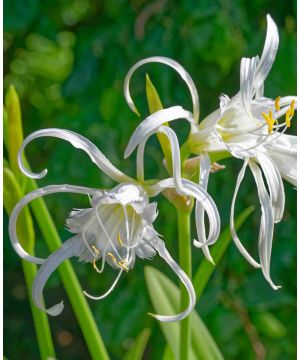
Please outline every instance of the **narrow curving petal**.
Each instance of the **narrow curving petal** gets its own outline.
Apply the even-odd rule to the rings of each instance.
[[[46,309],[42,297],[43,291],[47,281],[51,275],[58,267],[63,261],[72,257],[75,256],[76,241],[78,241],[78,237],[76,236],[63,243],[63,245],[56,251],[50,255],[39,269],[35,277],[32,287],[32,297],[33,301],[37,307],[43,311],[47,312],[49,315],[56,316],[60,314],[64,308],[63,301],[55,305],[50,308]]]
[[[218,210],[212,198],[203,188],[191,181],[186,179],[181,179],[184,187],[185,194],[194,198],[201,203],[207,213],[209,225],[209,233],[206,241],[206,245],[210,245],[216,242],[219,236],[220,232],[220,219],[219,215]],[[156,196],[163,191],[170,188],[176,188],[173,177],[159,181],[153,185],[149,185],[146,187],[150,197]]]
[[[84,295],[93,300],[101,300],[108,296],[114,289],[118,282],[123,272],[123,269],[121,269],[118,274],[116,278],[110,288],[103,294],[99,296],[94,296],[89,294],[88,292],[84,291],[83,290]]]
[[[137,177],[139,181],[144,180],[144,153],[145,145],[150,136],[157,133],[161,133],[165,134],[168,138],[170,143],[172,155],[172,162],[173,176],[176,189],[177,192],[182,195],[185,195],[184,187],[182,183],[181,172],[181,160],[180,149],[177,137],[175,132],[171,128],[164,126],[160,126],[159,128],[149,132],[143,140],[138,146],[137,159]]]
[[[151,133],[157,129],[166,122],[168,122],[179,119],[185,119],[192,123],[193,123],[193,119],[191,113],[185,110],[180,106],[175,106],[160,110],[149,116],[138,125],[131,137],[129,141],[125,151],[124,158],[126,158],[134,151],[138,144],[142,143],[147,136]]]
[[[219,236],[220,232],[220,219],[218,210],[215,203],[211,197],[206,190],[191,181],[186,179],[182,179],[183,184],[187,195],[189,195],[195,198],[198,203],[199,201],[199,206],[203,207],[208,217],[209,229],[209,233],[204,244],[205,245],[210,245],[214,244],[217,240]],[[201,223],[202,218],[198,219],[199,213],[196,212],[196,225]],[[197,230],[198,232],[198,225]]]
[[[148,139],[147,137],[147,139],[143,141],[138,145],[137,152],[136,164],[137,168],[136,173],[137,171],[137,180],[141,183],[143,183],[145,179],[144,168],[144,156],[145,146]]]
[[[189,89],[192,98],[193,108],[193,113],[196,124],[199,119],[200,107],[198,93],[195,85],[190,75],[179,63],[172,59],[166,57],[158,56],[153,56],[155,57],[150,57],[142,60],[138,62],[134,65],[132,67],[127,74],[125,78],[124,85],[124,95],[127,102],[132,111],[139,115],[139,113],[131,97],[129,87],[131,78],[135,71],[140,67],[145,64],[150,63],[162,63],[169,66],[175,70],[181,77],[187,85]]]
[[[246,158],[243,165],[238,175],[237,181],[233,196],[231,207],[230,216],[230,228],[232,236],[233,239],[238,249],[245,258],[252,266],[256,268],[260,268],[261,266],[248,252],[242,244],[239,239],[236,232],[235,227],[234,217],[235,203],[238,191],[241,183],[244,177],[246,168],[250,159]]]
[[[252,99],[254,94],[253,89],[254,80],[256,68],[257,60],[256,56],[252,58],[242,58],[241,62],[240,71],[240,87],[242,102],[245,108],[249,111],[250,102]]]
[[[177,137],[175,131],[170,128],[165,126],[161,126],[158,130],[159,133],[161,133],[165,134],[168,138],[170,143],[172,154],[172,162],[173,176],[176,189],[177,193],[181,195],[185,195],[185,190],[182,182],[181,171],[181,160],[180,149]]]
[[[154,246],[158,253],[166,262],[172,269],[179,278],[187,290],[189,295],[189,304],[186,310],[176,315],[165,315],[149,314],[158,320],[164,322],[170,322],[179,321],[183,319],[189,315],[192,311],[195,305],[196,299],[195,291],[192,283],[190,279],[180,267],[173,259],[166,248],[163,241],[159,240]]]
[[[262,215],[261,220],[259,236],[259,253],[261,265],[264,276],[274,290],[277,290],[280,286],[275,285],[271,279],[270,274],[270,265],[272,245],[273,236],[274,222],[271,199],[265,187],[265,186],[261,171],[255,161],[249,160],[249,165],[254,177],[257,186],[259,199],[261,206]]]
[[[276,165],[271,158],[264,154],[257,152],[256,158],[262,169],[265,176],[267,182],[273,209],[274,222],[277,223],[281,221],[284,212],[285,202],[285,195],[283,183],[280,173]]]
[[[266,145],[269,155],[276,164],[282,177],[296,187],[297,187],[297,136],[283,134],[276,142]]]
[[[207,241],[205,227],[204,212],[204,208],[201,203],[197,201],[195,210],[196,214],[196,224],[198,239],[193,241],[194,246],[199,247],[197,248],[202,248],[204,254],[208,261],[212,262],[214,265],[214,262],[207,245],[205,245],[206,241]],[[211,161],[209,155],[205,152],[200,155],[199,183],[200,187],[207,191],[208,182],[209,178]]]
[[[14,249],[20,257],[27,261],[38,264],[41,264],[46,260],[44,259],[32,256],[23,248],[18,239],[17,232],[17,222],[19,214],[24,207],[33,200],[40,197],[50,194],[58,193],[63,192],[70,193],[74,193],[86,195],[91,195],[97,190],[95,189],[84,187],[68,185],[52,185],[43,187],[33,191],[22,198],[16,205],[11,214],[9,221],[9,235],[11,243]]]
[[[267,30],[265,42],[263,50],[261,57],[257,66],[255,77],[254,85],[256,89],[260,88],[264,82],[270,71],[275,59],[278,48],[279,42],[279,36],[277,27],[275,23],[269,14],[267,16]]]
[[[114,166],[94,144],[90,141],[81,135],[69,130],[53,128],[50,128],[37,131],[29,135],[24,141],[19,151],[18,156],[18,160],[19,166],[23,173],[30,178],[39,179],[47,175],[47,169],[45,169],[41,172],[37,174],[32,172],[28,169],[26,167],[23,162],[23,152],[28,143],[35,139],[42,137],[53,137],[62,139],[67,141],[77,148],[84,150],[95,164],[105,173],[117,182],[132,181],[132,179],[123,173]]]

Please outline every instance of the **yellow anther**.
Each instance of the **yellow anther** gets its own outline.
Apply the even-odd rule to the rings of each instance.
[[[112,253],[108,252],[107,255],[111,257],[113,261],[113,262],[117,263],[116,259],[114,255]]]
[[[286,113],[285,116],[285,122],[287,127],[290,127],[291,125],[291,121],[292,117],[291,112],[291,108],[289,108]]]
[[[268,126],[268,133],[270,134],[272,133],[273,127],[275,123],[275,119],[273,117],[272,111],[269,111],[269,115],[263,112],[262,115],[264,118]]]
[[[91,247],[94,251],[96,256],[98,256],[100,253],[98,249],[93,245],[91,245]]]
[[[94,257],[93,262],[93,267],[98,273],[102,273],[101,272],[97,266],[96,264],[96,260]]]
[[[280,110],[280,106],[279,102],[281,98],[279,95],[275,100],[275,105],[276,111],[279,111]]]
[[[292,100],[290,107],[290,116],[293,117],[294,115],[295,100]]]
[[[122,241],[120,233],[118,233],[118,235],[117,239],[121,247],[122,245],[123,247],[123,241]]]
[[[125,265],[126,263],[126,261],[124,260],[122,260],[117,263],[117,264],[125,270],[127,271],[130,269]]]

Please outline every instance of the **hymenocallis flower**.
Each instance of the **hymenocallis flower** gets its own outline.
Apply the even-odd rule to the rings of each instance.
[[[221,158],[230,155],[244,160],[243,167],[239,173],[231,207],[230,220],[231,232],[235,243],[242,254],[254,267],[261,268],[266,279],[274,289],[278,288],[272,281],[270,275],[270,263],[274,223],[278,223],[281,219],[284,211],[285,197],[282,177],[296,186],[296,136],[286,135],[285,132],[290,125],[297,105],[295,96],[277,97],[273,99],[264,97],[264,82],[274,62],[279,42],[277,26],[269,15],[267,15],[267,33],[262,57],[246,58],[241,59],[240,90],[232,99],[222,94],[220,98],[220,108],[209,115],[197,125],[200,107],[196,88],[190,76],[182,66],[173,60],[163,57],[155,57],[142,60],[132,67],[125,83],[125,96],[130,107],[136,111],[129,93],[129,82],[133,72],[141,65],[151,62],[161,62],[175,69],[187,84],[191,94],[194,112],[194,122],[191,122],[191,129],[187,144],[190,153],[200,156],[193,163],[200,165],[200,176],[199,181],[201,188],[206,190],[208,180],[210,164],[210,155],[214,158]],[[235,230],[234,221],[234,211],[237,194],[248,164],[255,180],[262,212],[258,243],[260,262],[255,261],[239,240]],[[206,246],[211,243],[205,236],[204,217],[202,205],[197,203],[196,208],[199,240],[193,242],[197,246],[202,247],[208,258],[210,257]],[[146,138],[155,132],[159,132],[162,123],[153,123],[146,119],[137,129],[133,136],[138,135],[140,139],[143,132]],[[126,153],[132,151],[130,140]],[[283,115],[284,122],[278,123]]]
[[[49,277],[53,272],[63,261],[72,257],[77,257],[79,261],[90,262],[99,274],[103,271],[106,263],[118,271],[116,279],[105,294],[98,296],[93,296],[85,292],[87,296],[93,299],[102,299],[113,290],[123,272],[127,272],[134,267],[136,257],[143,258],[152,258],[157,252],[169,265],[178,276],[188,291],[190,300],[187,309],[179,314],[174,316],[152,315],[159,320],[167,322],[181,320],[191,312],[195,303],[195,293],[191,281],[169,254],[163,242],[153,227],[153,223],[157,215],[157,203],[150,203],[149,198],[168,188],[173,188],[196,198],[203,206],[211,222],[210,235],[213,242],[219,237],[220,223],[219,217],[215,204],[207,192],[193,182],[181,179],[174,165],[174,178],[158,181],[150,181],[151,186],[144,182],[143,164],[138,160],[137,172],[141,180],[137,181],[126,175],[115,167],[94,144],[87,139],[80,135],[68,130],[54,128],[37,131],[28,136],[24,141],[19,151],[18,160],[20,168],[25,175],[37,179],[44,177],[47,173],[47,169],[37,174],[32,172],[25,167],[22,158],[23,151],[29,142],[40,137],[54,137],[66,140],[75,147],[84,150],[98,167],[119,184],[109,191],[85,187],[69,185],[50,185],[31,192],[21,199],[14,209],[10,217],[9,232],[12,245],[19,256],[28,261],[41,265],[33,284],[32,295],[35,304],[41,309],[54,316],[59,314],[63,308],[62,302],[45,310],[42,300],[42,292]],[[66,224],[70,232],[75,234],[46,259],[35,257],[27,253],[18,240],[16,228],[18,216],[23,207],[36,198],[46,195],[61,192],[83,194],[88,196],[90,200],[90,207],[86,209],[75,210],[71,212]],[[170,108],[149,116],[150,120],[162,117],[170,121],[176,116],[192,119],[192,115],[180,107]],[[173,163],[176,164],[176,156],[177,152],[176,143],[177,139],[172,132],[165,130],[174,153]],[[102,265],[97,265],[100,260]]]
[[[267,31],[265,43],[261,58],[257,57],[242,59],[240,69],[240,91],[231,99],[225,95],[220,96],[220,108],[203,120],[199,126],[199,131],[191,134],[189,140],[190,149],[195,153],[201,153],[203,150],[213,152],[227,151],[235,157],[244,159],[244,163],[238,177],[231,207],[230,224],[233,238],[238,248],[246,259],[257,268],[261,267],[264,275],[267,280],[274,289],[279,288],[272,281],[270,275],[270,263],[274,223],[280,222],[284,211],[285,197],[282,177],[296,186],[296,173],[297,169],[296,158],[296,136],[287,135],[283,134],[291,124],[291,120],[297,105],[295,96],[279,97],[273,99],[264,97],[264,83],[274,62],[279,42],[277,26],[269,15],[267,15]],[[258,195],[261,206],[262,214],[258,241],[260,262],[259,263],[252,257],[241,243],[236,233],[234,225],[234,211],[237,194],[246,169],[248,165],[254,177],[258,191]],[[279,119],[284,116],[284,122],[279,123]]]

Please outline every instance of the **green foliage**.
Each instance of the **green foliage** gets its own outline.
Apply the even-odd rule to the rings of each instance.
[[[123,359],[124,360],[141,360],[143,357],[145,349],[151,333],[150,329],[145,328],[142,332],[141,332],[135,340],[133,345],[129,351],[126,354]]]
[[[148,265],[145,269],[145,273],[148,289],[155,311],[161,314],[172,314],[180,312],[180,291],[172,281],[170,281],[168,277],[158,270]],[[216,360],[224,359],[205,325],[197,313],[194,310],[191,315],[191,326],[192,338],[191,349],[189,359],[194,360]],[[180,322],[168,323],[162,323],[161,321],[160,325],[166,339],[174,354],[176,359],[179,359],[179,336]]]

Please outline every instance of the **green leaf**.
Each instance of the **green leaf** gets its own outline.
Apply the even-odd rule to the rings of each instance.
[[[22,189],[24,188],[26,181],[26,177],[24,177],[19,168],[17,158],[19,149],[23,141],[23,135],[22,124],[21,111],[19,99],[18,95],[13,85],[10,85],[5,98],[5,107],[7,112],[8,122],[7,130],[8,134],[7,144],[8,146],[8,153],[10,166],[20,184]]]
[[[4,106],[3,111],[3,136],[4,144],[7,150],[8,150],[8,115],[6,110]]]
[[[215,266],[211,263],[205,259],[203,259],[195,274],[193,278],[194,289],[195,289],[197,300],[201,296],[211,276],[217,265],[220,261],[228,246],[231,240],[231,236],[230,227],[228,226],[221,234],[216,244],[212,247],[211,254],[215,262]],[[250,206],[239,215],[235,223],[236,230],[238,230],[241,226],[247,219],[252,212],[253,212],[255,208],[254,206]]]
[[[167,344],[165,347],[163,355],[162,360],[172,360],[176,359],[174,357],[174,355],[169,345]]]
[[[132,347],[126,354],[123,358],[123,360],[141,360],[143,357],[144,352],[149,338],[151,333],[150,329],[146,328],[139,334],[134,343]]]
[[[145,273],[146,281],[151,300],[156,312],[160,314],[172,314],[180,312],[180,291],[178,287],[161,272],[153,267],[147,266],[145,269]],[[192,335],[191,348],[189,360],[211,360],[224,359],[214,340],[203,322],[197,313],[194,310],[191,315],[191,329]],[[161,329],[176,358],[179,359],[179,336],[180,326],[179,322],[169,323],[160,322]]]
[[[157,91],[150,79],[149,75],[147,73],[146,75],[146,91],[148,106],[150,114],[152,114],[159,110],[164,109]],[[167,170],[170,175],[172,174],[172,155],[170,143],[168,137],[164,134],[157,133],[157,137],[160,143],[164,156],[166,160],[166,164]],[[169,126],[167,122],[162,125],[166,126]]]

